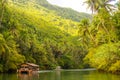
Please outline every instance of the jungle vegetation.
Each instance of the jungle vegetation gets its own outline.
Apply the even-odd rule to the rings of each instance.
[[[60,66],[64,69],[73,69],[93,67],[99,70],[116,73],[120,72],[120,17],[120,4],[119,0],[115,5],[113,5],[109,3],[113,0],[86,0],[85,2],[91,10],[92,12],[92,18],[93,19],[84,17],[80,18],[79,15],[82,15],[72,10],[66,9],[58,7],[54,5],[49,4],[46,0],[0,0],[0,72],[3,72],[16,71],[18,67],[21,63],[28,62],[37,63],[40,67],[40,69],[55,69],[56,66]],[[62,10],[65,14],[66,15],[61,15]],[[68,13],[69,11],[74,14]],[[89,16],[91,15],[86,15]],[[72,14],[72,18],[71,17]]]
[[[108,72],[117,73],[119,73],[120,71],[120,38],[120,8],[120,4],[119,0],[116,4],[113,5],[109,3],[112,1],[116,1],[114,0],[86,0],[86,2],[85,2],[92,11],[93,15],[93,17],[92,21],[85,19],[80,22],[80,32],[81,40],[84,44],[83,46],[85,47],[88,52],[84,59],[85,63],[89,63],[91,67],[95,67],[96,69]]]
[[[64,17],[59,16],[57,12],[53,10],[50,10],[37,3],[38,0],[5,0],[0,0],[0,72],[7,72],[16,71],[20,64],[26,62],[35,63],[39,65],[41,70],[46,69],[55,69],[58,65],[65,69],[72,68],[83,68],[83,60],[82,60],[85,55],[82,51],[84,51],[80,45],[78,39],[78,22],[74,21],[70,19],[62,18]],[[39,1],[43,1],[41,0],[39,0]]]

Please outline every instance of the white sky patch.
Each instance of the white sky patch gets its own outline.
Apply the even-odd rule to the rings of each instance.
[[[88,9],[87,10],[87,5],[86,5],[82,3],[86,0],[47,0],[48,2],[54,5],[57,5],[63,7],[71,8],[79,12],[83,12],[90,13],[92,12]],[[115,0],[116,1],[111,3],[113,4],[119,0]]]
[[[88,10],[86,5],[82,3],[86,0],[47,0],[49,3],[63,7],[71,8],[79,12],[84,12],[91,13],[90,10]]]

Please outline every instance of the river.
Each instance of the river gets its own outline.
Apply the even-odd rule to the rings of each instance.
[[[37,74],[38,73],[32,74],[28,74],[30,75],[24,74],[0,74],[0,80],[120,80],[120,75],[111,74],[109,73],[101,73],[95,70],[89,69],[80,69],[78,70],[69,70],[55,71],[41,71]]]

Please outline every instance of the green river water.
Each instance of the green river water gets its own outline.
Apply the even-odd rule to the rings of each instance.
[[[55,71],[41,71],[37,74],[38,73],[32,74],[27,75],[29,74],[0,74],[0,80],[120,80],[120,75],[118,75],[107,73],[101,73],[95,70],[87,70],[81,69],[83,70],[69,70]]]

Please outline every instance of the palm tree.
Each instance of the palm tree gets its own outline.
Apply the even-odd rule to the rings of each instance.
[[[96,12],[97,5],[95,4],[99,1],[95,0],[87,0],[83,3],[86,3],[88,5],[88,9],[89,7],[92,11],[92,13]]]
[[[103,8],[104,9],[109,12],[110,11],[112,11],[113,10],[115,6],[109,3],[116,0],[99,0],[99,9]]]
[[[94,12],[98,12],[102,9],[104,9],[109,12],[110,11],[114,8],[114,5],[113,5],[109,3],[116,0],[87,0],[83,3],[86,3],[88,5],[88,9],[89,7],[92,11],[92,14]]]
[[[118,10],[120,10],[120,0],[116,3],[116,5]]]
[[[89,45],[88,44],[90,41],[94,43],[95,45],[95,40],[90,30],[89,31],[90,25],[89,20],[88,19],[84,19],[80,22],[80,26],[79,24],[80,28],[79,31],[81,39],[84,45],[86,45],[88,48]]]

